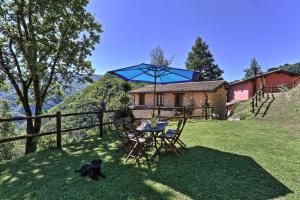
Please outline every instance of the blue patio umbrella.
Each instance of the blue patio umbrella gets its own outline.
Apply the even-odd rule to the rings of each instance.
[[[149,83],[154,84],[154,92],[153,90],[154,96],[154,106],[153,110],[155,109],[156,93],[156,84],[157,84],[179,83],[197,81],[199,76],[199,72],[194,71],[175,68],[161,66],[157,66],[149,64],[141,63],[141,64],[110,71],[108,73],[115,75],[127,81],[134,82],[138,82]]]

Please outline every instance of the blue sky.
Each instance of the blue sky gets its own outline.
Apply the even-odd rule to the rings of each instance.
[[[104,31],[101,35],[101,42],[97,46],[90,59],[98,74],[103,74],[110,70],[150,61],[149,51],[159,45],[164,49],[167,57],[173,57],[172,67],[184,68],[187,55],[195,41],[196,37],[200,36],[208,44],[217,64],[224,70],[224,79],[228,81],[242,78],[244,69],[249,66],[251,58],[256,57],[263,70],[286,63],[294,63],[300,61],[300,0],[295,0],[91,0],[87,8],[102,25]]]

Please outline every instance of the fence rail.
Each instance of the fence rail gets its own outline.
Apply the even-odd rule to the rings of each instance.
[[[263,97],[264,99],[265,93],[263,89],[259,89],[252,98],[250,102],[252,108],[251,112],[252,111],[253,114],[254,112],[256,107],[258,107],[258,102],[262,102],[261,101]],[[269,95],[268,92],[267,95]]]
[[[62,113],[59,111],[56,112],[56,114],[52,114],[33,116],[21,116],[9,118],[0,118],[0,123],[18,121],[32,119],[40,119],[51,118],[56,119],[56,131],[51,131],[40,133],[29,134],[18,136],[0,139],[0,144],[3,143],[9,142],[26,139],[36,137],[51,135],[56,135],[56,144],[58,148],[62,148],[62,138],[61,140],[63,134],[69,134],[73,131],[85,129],[91,129],[89,128],[99,127],[99,134],[102,138],[104,130],[104,126],[113,124],[115,122],[109,121],[104,123],[104,113],[113,113],[121,110],[117,109],[113,110],[103,110],[105,111],[100,110],[96,112],[88,112],[66,113]],[[98,123],[93,124],[88,126],[79,127],[67,129],[62,129],[62,118],[72,116],[81,116],[83,115],[96,115],[98,119]],[[162,110],[170,111],[171,110],[181,110],[183,111],[181,116],[169,116],[166,118],[170,119],[183,118],[181,117],[188,118],[197,118],[202,117],[207,120],[209,116],[208,110],[211,109],[211,112],[213,112],[213,108],[208,106],[204,107],[188,107],[190,109],[204,109],[204,115],[187,115],[186,111],[187,107],[160,107],[155,108],[159,115]],[[138,110],[151,110],[154,108],[132,108],[131,111]],[[136,118],[136,120],[144,120],[150,118]]]

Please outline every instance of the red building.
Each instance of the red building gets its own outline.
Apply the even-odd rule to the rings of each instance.
[[[285,85],[290,88],[294,87],[296,85],[300,82],[300,74],[290,72],[282,70],[276,70],[274,71],[273,71],[262,74],[257,75],[255,78],[250,78],[232,83],[228,91],[228,101],[231,102],[247,100],[253,96],[254,96],[255,92],[264,87],[264,91],[269,92],[278,92],[280,87]]]

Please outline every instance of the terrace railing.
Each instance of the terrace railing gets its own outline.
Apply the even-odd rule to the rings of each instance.
[[[261,102],[265,95],[265,93],[263,89],[259,89],[252,98],[250,102],[252,109],[252,113],[254,113],[256,107],[257,109],[259,102]],[[268,93],[267,95],[269,95]]]
[[[0,124],[4,122],[11,122],[22,121],[30,119],[55,119],[55,131],[50,131],[39,133],[22,135],[13,137],[5,138],[0,139],[0,144],[3,143],[32,138],[45,136],[50,135],[56,135],[56,144],[57,148],[62,148],[62,134],[68,134],[72,132],[77,130],[88,129],[99,127],[99,136],[103,137],[104,127],[115,123],[111,121],[104,122],[104,115],[110,113],[114,113],[120,110],[115,110],[103,110],[105,111],[100,110],[96,112],[89,112],[67,113],[62,113],[59,111],[56,112],[56,114],[51,114],[35,116],[23,116],[8,118],[0,118]],[[207,106],[205,107],[157,107],[156,110],[159,116],[162,110],[182,110],[182,115],[178,116],[168,116],[169,119],[182,118],[182,117],[187,118],[203,118],[207,120],[209,116],[209,113],[213,113],[213,108]],[[72,116],[83,116],[86,115],[97,115],[98,122],[91,125],[73,128],[66,129],[62,129],[62,118]],[[200,109],[204,110],[203,115],[187,115],[187,108],[195,110],[196,109]],[[152,110],[152,108],[133,108],[132,111],[137,110]],[[142,120],[148,118],[136,118],[136,120]]]

